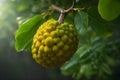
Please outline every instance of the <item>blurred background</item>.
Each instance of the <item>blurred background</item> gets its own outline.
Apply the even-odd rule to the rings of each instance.
[[[69,76],[63,76],[60,71],[59,69],[48,69],[44,68],[37,64],[36,63],[32,58],[30,53],[23,52],[17,53],[14,47],[15,43],[15,38],[14,38],[16,30],[18,29],[18,24],[17,19],[21,19],[22,17],[27,18],[41,12],[37,12],[37,11],[41,11],[40,8],[46,8],[44,7],[43,6],[45,2],[41,0],[0,0],[0,80],[71,80],[73,79]]]
[[[111,35],[113,36],[109,37],[106,37],[108,38],[104,40],[100,38],[98,38],[99,33],[102,37],[105,33],[106,35],[106,31],[102,25],[105,21],[101,20],[101,23],[98,22],[100,25],[97,24],[97,21],[90,20],[91,22],[90,24],[96,25],[92,27],[94,31],[90,32],[88,33],[92,34],[92,32],[98,34],[98,35],[93,35],[92,38],[94,37],[92,45],[86,47],[86,45],[82,44],[81,51],[79,50],[76,54],[67,64],[62,67],[62,72],[62,74],[60,69],[61,68],[53,69],[48,69],[44,68],[40,65],[37,64],[32,58],[31,53],[23,52],[16,52],[15,47],[15,33],[19,27],[19,24],[36,14],[41,14],[39,13],[45,12],[44,16],[45,15],[52,15],[49,11],[50,7],[49,7],[51,4],[47,2],[52,1],[52,3],[57,5],[64,9],[68,8],[71,4],[72,0],[23,0],[0,0],[0,80],[76,80],[72,78],[71,74],[73,74],[73,76],[81,77],[82,76],[81,80],[120,80],[120,53],[120,31],[119,33],[120,28],[119,26],[120,20],[120,16],[114,21],[112,22],[114,23],[116,27],[112,28],[112,32],[106,36]],[[80,7],[84,5],[88,5],[87,2],[91,4],[91,2],[89,1],[95,2],[93,3],[97,8],[97,4],[99,0],[76,0],[77,1],[77,5],[76,6]],[[107,79],[99,78],[95,75],[93,76],[91,75],[94,74],[99,74],[104,77],[104,75],[107,76]],[[85,54],[84,59],[77,59],[79,53],[79,55]],[[96,15],[97,11],[95,13],[93,9],[92,14],[89,11],[88,14],[91,14],[93,17],[95,16],[100,17]],[[83,38],[83,43],[85,38],[87,41],[90,37],[89,35],[85,36],[80,37]],[[112,68],[108,66],[101,66],[102,63],[108,64],[111,66],[112,64]],[[57,12],[51,17],[58,17],[59,14]],[[94,70],[92,69],[94,65],[98,67],[97,69],[95,68]],[[108,24],[104,26],[111,26],[111,23],[108,22]],[[87,79],[86,78],[86,76],[92,76],[91,78]],[[103,57],[99,59],[98,59],[99,55]],[[96,59],[99,63],[94,63]],[[73,60],[73,63],[76,59],[76,64],[72,63]],[[107,42],[112,42],[108,45]],[[63,72],[63,74],[69,74],[67,75],[62,75]],[[96,71],[101,71],[101,73],[100,73]],[[110,73],[112,75],[107,75]],[[89,60],[93,59],[93,61]],[[103,73],[102,71],[101,69],[103,69]],[[96,14],[94,15],[93,12]],[[73,18],[74,14],[71,19]],[[93,53],[93,55],[90,54]],[[108,61],[105,60],[108,59]],[[102,44],[102,49],[101,47]],[[85,63],[88,62],[87,64]],[[113,72],[110,71],[112,70]],[[79,77],[78,80],[80,79]],[[82,43],[82,39],[81,40]]]

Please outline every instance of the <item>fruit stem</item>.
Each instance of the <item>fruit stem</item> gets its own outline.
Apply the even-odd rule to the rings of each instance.
[[[63,11],[62,10],[58,20],[59,23],[62,24],[64,20],[66,15],[68,14]]]

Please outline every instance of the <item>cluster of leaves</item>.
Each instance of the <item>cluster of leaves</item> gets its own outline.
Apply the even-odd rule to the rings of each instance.
[[[67,21],[74,24],[78,31],[79,43],[78,49],[71,59],[62,66],[61,69],[62,73],[66,75],[72,75],[77,79],[79,79],[83,77],[84,76],[88,78],[90,78],[95,75],[96,75],[99,77],[105,77],[106,74],[112,74],[112,70],[115,65],[116,65],[116,61],[120,61],[118,56],[120,55],[115,53],[120,53],[119,50],[120,46],[119,31],[118,32],[119,26],[119,20],[120,20],[118,16],[120,15],[120,1],[118,0],[101,0],[97,1],[93,0],[89,1],[90,0],[83,1],[85,0],[76,0],[76,6],[74,7],[77,7],[78,11],[74,13],[74,15],[69,14],[65,20],[66,21]],[[16,41],[16,45],[15,46],[17,51],[22,51],[24,50],[28,52],[31,52],[32,39],[35,33],[39,26],[40,25],[47,20],[47,19],[52,17],[57,18],[58,14],[57,13],[53,13],[53,15],[49,15],[50,11],[46,11],[45,13],[41,15],[37,15],[31,18],[20,24],[20,27],[17,32],[15,37]],[[65,8],[65,4],[68,7],[72,2],[71,0],[69,1],[65,1],[59,0],[57,1],[51,0],[51,3],[58,5],[62,7]],[[84,10],[83,11],[80,9],[84,8]],[[45,18],[47,14],[48,15],[47,18]]]
[[[74,55],[71,59],[71,60],[65,63],[61,68],[63,74],[68,75],[68,74],[70,75],[72,74],[76,79],[83,78],[83,76],[88,77],[86,78],[91,78],[92,76],[97,75],[100,77],[107,77],[105,76],[106,74],[110,75],[112,74],[112,70],[116,63],[116,60],[119,60],[120,62],[119,58],[116,58],[120,52],[119,53],[120,45],[120,38],[117,37],[116,40],[110,40],[115,32],[111,30],[113,26],[109,25],[108,24],[107,26],[108,22],[104,22],[104,23],[99,21],[97,16],[99,15],[97,14],[96,13],[94,9],[94,16],[91,17],[91,15],[81,11],[75,17],[75,23],[77,30],[78,28],[79,38],[79,44],[78,49]],[[91,8],[92,9],[95,7]],[[96,18],[95,20],[93,19]],[[116,26],[115,24],[114,27]],[[82,25],[79,25],[80,24]]]
[[[115,23],[113,23],[117,21],[118,22],[119,19],[112,21],[111,20],[115,19],[119,14],[120,11],[116,9],[120,8],[119,7],[118,4],[120,4],[120,1],[116,0],[115,2],[112,0],[111,1],[107,0],[101,0],[99,1],[98,10],[95,6],[88,9],[86,10],[88,11],[84,12],[81,11],[77,13],[74,19],[74,23],[78,31],[79,35],[79,44],[78,49],[70,61],[66,62],[61,68],[62,73],[66,75],[70,75],[72,74],[76,79],[80,79],[81,78],[86,77],[89,79],[93,78],[91,77],[97,75],[97,79],[101,79],[100,78],[107,80],[105,79],[108,79],[107,75],[111,75],[112,73],[113,67],[117,64],[117,60],[119,62],[120,60],[118,56],[119,56],[120,43],[120,39],[118,35],[114,32],[117,32],[116,28],[117,29],[119,29],[119,23]],[[113,3],[113,5],[111,5],[109,4],[111,3],[112,1]],[[111,6],[112,6],[112,9],[114,10],[111,10]],[[118,1],[117,3],[116,5],[116,1]],[[116,38],[114,37],[117,36]],[[101,17],[102,15],[102,19]],[[103,20],[104,19],[106,20]]]

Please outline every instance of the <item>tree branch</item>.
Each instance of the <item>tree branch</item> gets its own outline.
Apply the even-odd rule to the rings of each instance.
[[[66,10],[63,11],[67,13],[73,10],[75,4],[74,0],[73,1],[72,6]]]
[[[52,5],[55,10],[61,13],[58,20],[59,23],[62,24],[66,15],[71,11],[72,11],[76,10],[74,9],[75,1],[73,0],[72,6],[69,8],[65,10],[62,9],[54,5]]]
[[[54,5],[51,6],[55,9],[53,10],[55,10],[59,12],[60,12],[64,9],[61,9],[61,8]]]

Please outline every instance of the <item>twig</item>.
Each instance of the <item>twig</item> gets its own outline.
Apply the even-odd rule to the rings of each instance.
[[[60,12],[60,15],[58,21],[61,25],[62,24],[66,15],[71,11],[72,11],[76,10],[74,8],[74,4],[75,4],[74,0],[73,1],[72,6],[69,8],[65,10],[62,9],[54,5],[53,4],[53,8],[59,12]]]
[[[57,11],[60,12],[63,10],[61,8],[54,5],[51,6]]]
[[[73,10],[75,3],[73,0],[72,6],[66,10],[63,11],[67,13]]]

